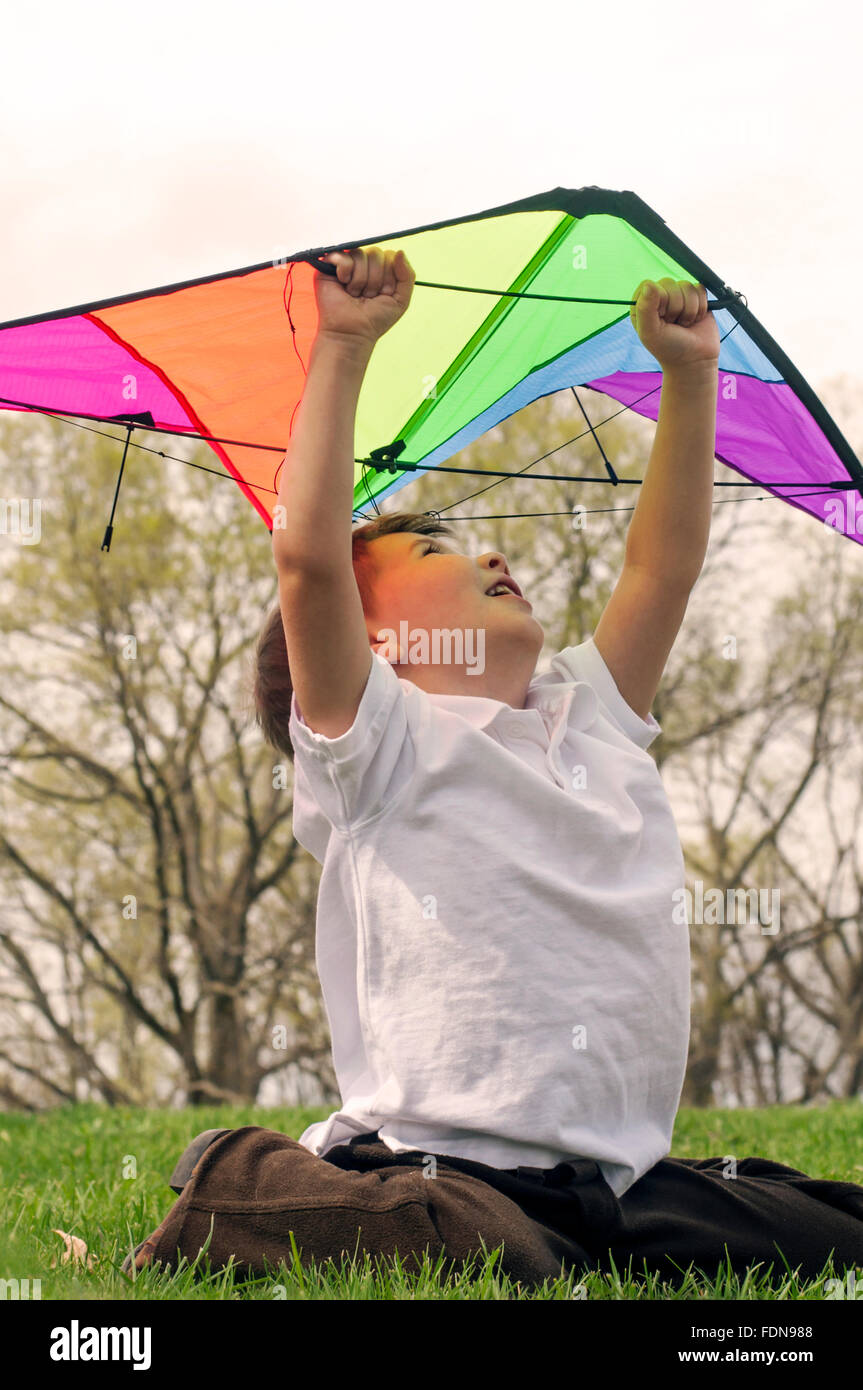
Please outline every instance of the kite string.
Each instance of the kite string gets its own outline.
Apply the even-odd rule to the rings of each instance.
[[[296,327],[292,319],[290,311],[290,305],[293,292],[293,262],[289,266],[283,291],[283,301],[290,328],[292,345],[303,373],[304,381],[307,377],[307,369],[298,348],[296,338]],[[279,493],[279,478],[285,460],[286,454],[278,464],[273,479],[273,493],[277,498]],[[302,392],[296,402],[289,423],[289,441],[292,435],[294,418],[302,400]],[[284,297],[287,290],[287,299]]]
[[[222,469],[218,469],[135,442],[130,438],[127,442],[129,448],[149,453],[166,461],[179,462],[185,466],[209,473],[223,480],[235,482],[234,478]],[[10,403],[98,435],[118,443],[124,442],[121,437],[85,424],[79,419],[66,418],[63,412],[56,412],[30,404],[11,400]],[[447,522],[495,519],[513,519],[562,515],[572,516],[572,510],[562,512],[538,513],[492,514],[485,516],[447,517]],[[836,480],[831,483],[828,490],[824,491],[819,483],[814,482],[809,486],[820,490],[787,494],[791,497],[802,497],[832,495],[838,490],[851,490],[857,488],[853,480],[842,481]],[[736,504],[752,501],[784,500],[786,495],[773,492],[763,496],[727,499],[716,501],[711,505]],[[559,475],[553,480],[563,482],[573,481],[591,483],[608,484],[609,480],[604,478]],[[714,487],[762,487],[766,484],[750,480],[740,480],[727,482],[714,480]],[[585,508],[585,514],[620,511],[632,511],[633,507]],[[245,486],[268,493],[274,490],[264,485],[247,482]],[[488,470],[453,469],[443,471],[484,473]],[[625,483],[641,485],[642,479],[620,479]],[[425,514],[439,520],[442,513],[430,510]],[[773,487],[786,486],[800,486],[795,483],[774,482]],[[364,521],[372,519],[355,510],[355,514]],[[558,448],[586,436],[584,432]],[[263,447],[276,449],[278,446],[259,446],[249,443],[247,447]],[[503,477],[519,477],[519,473],[505,473]],[[437,465],[429,465],[429,471],[438,471]],[[372,504],[376,507],[375,499],[371,498]],[[201,442],[207,442],[202,436]],[[7,398],[0,398],[2,403]]]
[[[743,504],[747,502],[785,500],[798,497],[836,496],[834,489],[825,490],[818,485],[812,484],[818,490],[786,494],[769,493],[754,497],[731,498],[714,500],[711,506]],[[474,514],[464,516],[446,516],[446,525],[451,522],[508,519],[526,519],[559,516],[573,516],[573,509],[544,513]],[[636,503],[630,506],[583,508],[580,514],[584,515],[634,511]],[[442,512],[428,508],[423,514],[435,520],[442,520]],[[752,481],[726,484],[730,486],[751,487],[767,485]],[[368,521],[374,519],[355,509],[355,519]],[[608,481],[601,478],[588,478],[579,480],[590,483]],[[635,485],[642,485],[642,480],[620,480],[630,481]],[[837,529],[825,521],[821,523],[831,530]],[[817,519],[816,513],[808,513]],[[853,481],[848,488],[854,487]]]
[[[497,297],[515,297],[567,303],[578,303],[632,307],[639,301],[603,298],[556,295],[536,292],[493,289],[414,280],[414,286],[444,289],[452,291],[485,294]],[[331,253],[322,251],[303,253],[292,257],[292,263],[301,262],[310,264],[314,269],[331,277],[337,277],[337,267],[329,262],[320,261],[320,255]],[[726,295],[708,301],[708,310],[724,308],[742,301],[748,309],[746,297],[735,290]]]

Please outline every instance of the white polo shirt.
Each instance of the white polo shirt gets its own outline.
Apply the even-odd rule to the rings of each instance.
[[[373,1129],[393,1152],[411,1149],[472,1159],[495,1167],[552,1166],[571,1155],[594,1159],[618,1196],[668,1152],[685,1071],[689,1036],[690,970],[688,925],[673,922],[674,892],[684,886],[684,861],[674,818],[655,761],[646,750],[661,729],[652,714],[645,721],[627,706],[592,639],[561,651],[529,686],[524,710],[484,696],[426,694],[376,653],[353,727],[334,739],[307,728],[294,695],[289,729],[295,756],[293,825],[296,838],[322,865],[317,912],[316,955],[342,1106],[326,1120],[308,1126],[298,1141],[317,1154]]]

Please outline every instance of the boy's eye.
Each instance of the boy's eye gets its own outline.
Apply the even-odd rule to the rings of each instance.
[[[432,542],[424,548],[423,554],[426,555],[432,552],[438,553],[442,553],[439,546]]]

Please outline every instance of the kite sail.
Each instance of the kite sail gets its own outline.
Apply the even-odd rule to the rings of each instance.
[[[272,530],[280,473],[318,321],[313,281],[326,251],[392,243],[404,250],[417,276],[410,308],[376,345],[362,388],[356,416],[355,516],[361,516],[424,471],[439,467],[494,426],[542,396],[575,386],[593,389],[654,422],[658,415],[662,369],[636,335],[627,308],[640,281],[668,277],[705,284],[721,335],[715,457],[737,474],[863,544],[863,467],[809,385],[735,292],[671,232],[663,220],[632,192],[589,188],[551,191],[464,217],[279,256],[261,264],[0,324],[0,408],[123,424],[127,450],[134,430],[154,430],[204,440]]]

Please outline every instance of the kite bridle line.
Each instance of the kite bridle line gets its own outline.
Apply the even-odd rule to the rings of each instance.
[[[110,516],[103,539],[101,550],[109,552],[113,531],[113,524],[125,463],[134,426],[130,424],[127,427],[127,435],[122,458]]]
[[[549,300],[563,302],[601,304],[634,307],[637,301],[554,295],[523,291],[501,291],[414,280],[414,284],[426,287],[489,294],[499,297],[513,297]],[[381,515],[376,500],[368,486],[366,466],[379,471],[386,466],[391,473],[406,469],[407,465],[399,465],[399,469],[390,466],[392,461],[406,445],[400,440],[387,447],[371,451],[370,459],[354,461],[360,462],[363,468],[362,478],[368,496],[376,515]],[[619,480],[607,456],[577,392],[572,388],[577,402],[604,462],[609,480],[614,486],[618,486]],[[332,277],[337,277],[337,267],[329,262],[322,261],[317,253],[308,252],[293,259],[310,263],[315,269]],[[708,309],[712,310],[742,301],[748,308],[748,300],[737,291],[728,296],[708,301]],[[481,491],[450,505],[445,510],[458,506],[487,489]],[[738,325],[736,321],[720,341],[719,345]],[[532,466],[532,462],[513,476],[519,476]],[[643,399],[662,387],[657,387],[638,399]],[[292,333],[294,337],[294,326],[288,313]],[[530,475],[538,480],[544,480],[541,475]],[[637,402],[633,402],[623,408],[628,409]],[[305,367],[300,357],[301,366],[306,375]],[[292,265],[288,276],[291,280]],[[608,421],[600,422],[599,427]]]
[[[843,480],[831,480],[825,484],[815,483],[808,486],[814,490],[784,494],[770,493],[757,497],[732,498],[713,501],[713,506],[776,500],[786,500],[798,497],[826,496],[837,491],[856,489],[857,485],[853,479]],[[69,413],[53,411],[27,403],[0,397],[0,404],[8,404],[52,418],[119,443],[120,437],[81,422],[81,417],[71,417]],[[179,462],[187,467],[204,471],[223,480],[237,482],[226,472],[131,441],[131,430],[137,426],[128,426],[129,432],[125,447],[149,453],[164,460]],[[470,521],[500,519],[541,518],[563,515],[572,517],[572,509],[560,512],[534,513],[495,514],[445,518],[448,524],[459,521]],[[442,471],[475,474],[481,476],[500,473],[499,481],[509,477],[521,477],[524,470],[517,472],[429,465],[425,471]],[[549,479],[557,482],[610,483],[609,479],[578,475],[549,475]],[[714,480],[713,487],[764,487],[762,483],[750,480]],[[603,514],[607,512],[633,511],[633,506],[606,508],[586,508],[583,514]],[[247,487],[275,495],[275,490],[268,486],[245,482]],[[180,434],[184,432],[158,429],[155,425],[139,426],[150,432]],[[285,453],[281,446],[246,444],[251,448],[260,448]],[[586,431],[548,452],[553,453],[587,435]],[[643,479],[619,479],[620,483],[641,486]],[[799,483],[773,482],[772,487],[800,487]],[[437,520],[441,520],[441,512],[430,510],[424,513]],[[354,516],[363,522],[374,518],[364,517],[354,509]],[[206,442],[209,437],[190,435],[183,436]],[[374,497],[369,496],[377,515],[381,515]],[[629,407],[624,407],[599,425],[606,423]],[[84,417],[105,422],[105,417],[88,416]],[[534,480],[542,480],[542,475],[530,475]],[[489,489],[480,489],[473,497]],[[120,478],[115,494],[115,506],[119,485]],[[108,548],[103,540],[103,549]]]
[[[53,411],[26,402],[0,397],[0,405],[9,405],[30,413],[39,414],[88,431],[115,442],[122,442],[122,437],[82,424],[80,420],[89,419],[105,423],[129,424],[126,417],[105,417],[93,415],[72,416],[70,412]],[[499,481],[523,476],[524,469],[516,471],[441,465],[421,465],[405,463],[399,466],[406,471],[437,471],[499,477]],[[175,434],[199,442],[224,442],[285,454],[284,446],[272,446],[187,433],[155,426],[138,424],[130,427],[143,429],[151,433]],[[221,479],[236,482],[236,479],[222,469],[213,468],[130,440],[128,447],[149,453],[164,460],[178,462],[189,468],[207,472]],[[858,486],[853,479],[807,483],[774,481],[770,487],[809,487],[816,491],[797,493],[789,496],[827,495],[824,491],[851,490]],[[609,479],[588,475],[555,475],[530,475],[536,480],[546,480],[558,482],[609,483]],[[765,487],[763,483],[750,480],[714,480],[713,487]],[[587,435],[590,431],[583,431],[527,465],[525,469]],[[275,490],[268,485],[243,482],[251,489],[275,495]],[[641,485],[642,479],[619,478],[619,484]],[[630,407],[625,407],[593,428],[600,427]],[[750,500],[774,500],[771,494],[760,499],[727,499],[732,502]],[[368,461],[358,459],[354,461],[364,464]],[[557,513],[524,515],[557,515]]]
[[[594,478],[589,481],[609,482],[614,486],[618,486],[620,481],[613,468],[596,433],[596,428],[600,428],[625,410],[631,409],[634,405],[661,390],[662,382],[659,386],[655,387],[621,408],[596,426],[592,424],[574,386],[570,387],[588,426],[590,432],[602,457],[608,474],[608,479]],[[391,445],[376,450],[372,450],[370,458],[366,460],[358,460],[364,467],[363,479],[366,480],[365,467],[368,466],[378,471],[385,469],[394,474],[398,471],[405,471],[411,468],[415,469],[419,466],[405,463],[394,464],[394,461],[405,447],[404,441],[398,440]],[[482,494],[498,484],[503,478],[499,477],[495,483],[490,483],[487,488],[482,488],[454,503],[445,506],[444,511],[448,511],[453,507],[462,505],[473,498]],[[528,470],[557,450],[553,450],[548,453],[532,461],[514,473],[509,473],[502,475],[512,477],[524,476]],[[534,480],[556,480],[556,475],[542,475],[530,474]],[[730,328],[720,339],[720,345],[739,325],[736,320]],[[556,448],[563,448],[583,437],[585,431]],[[734,297],[748,305],[744,295],[736,293]],[[471,470],[479,474],[486,474],[497,470]],[[436,468],[440,471],[452,471],[431,464],[428,469]],[[707,302],[711,308],[720,302],[715,300]],[[449,517],[450,521],[473,519]],[[370,500],[374,501],[369,491],[366,481],[366,490]],[[590,509],[598,511],[618,510],[612,509]],[[335,272],[335,267],[327,266],[328,270]],[[628,482],[639,482],[642,480],[622,480]],[[627,301],[630,305],[634,305],[637,301]],[[573,479],[573,481],[588,481],[584,479]],[[375,501],[376,514],[380,514]],[[799,486],[799,484],[786,484],[790,486]],[[631,510],[631,508],[621,508],[620,510]],[[436,517],[440,518],[441,513],[437,512]],[[622,301],[603,301],[620,303]],[[763,484],[753,484],[757,486],[763,486]],[[714,483],[715,487],[722,484]]]

